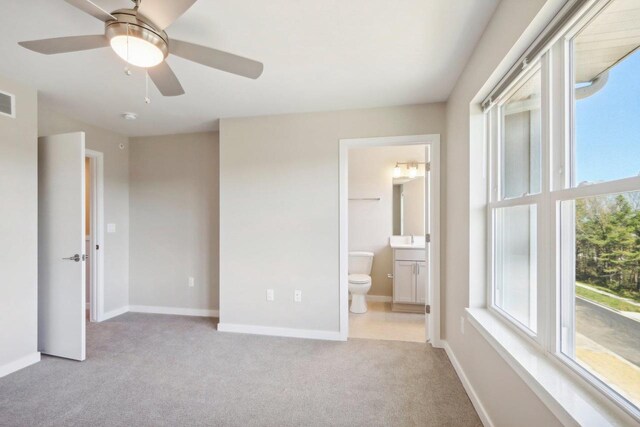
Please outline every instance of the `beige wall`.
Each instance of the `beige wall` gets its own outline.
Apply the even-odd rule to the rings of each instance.
[[[218,187],[219,151],[218,132],[155,137],[132,138],[130,148],[130,192],[131,234],[130,305],[212,310],[218,310],[218,262],[219,192]],[[188,277],[195,277],[195,287],[188,287]]]
[[[221,120],[220,137],[220,311],[221,323],[327,331],[339,331],[339,140],[343,138],[372,137],[423,134],[445,134],[445,104],[432,104],[364,110],[272,116]],[[303,291],[303,303],[292,302],[295,288]],[[275,289],[275,301],[267,302],[264,294],[268,288]]]
[[[424,162],[426,146],[396,146],[392,147],[367,147],[353,148],[349,150],[349,198],[380,198],[380,201],[349,200],[349,251],[370,251],[374,253],[374,259],[372,271],[372,285],[369,295],[392,296],[392,281],[387,275],[393,272],[393,254],[389,244],[389,238],[393,233],[393,169],[396,163],[409,161]],[[413,218],[424,212],[424,191],[421,196],[422,206],[405,206],[405,224],[413,222]]]
[[[7,364],[36,355],[37,349],[37,213],[37,92],[32,89],[0,77],[0,91],[16,95],[16,119],[0,115],[0,219],[0,334],[0,373]]]
[[[553,426],[561,424],[540,400],[482,336],[467,322],[463,335],[460,325],[466,307],[485,305],[485,250],[486,246],[485,221],[485,189],[482,171],[483,145],[482,116],[475,104],[479,99],[478,95],[491,87],[517,58],[558,8],[562,1],[523,0],[502,0],[489,25],[460,78],[447,104],[447,135],[445,172],[447,181],[446,202],[446,243],[444,276],[446,285],[442,290],[444,305],[443,333],[445,337],[495,426]]]
[[[38,117],[38,131],[40,136],[44,136],[79,131],[86,132],[86,148],[104,153],[104,190],[105,224],[112,223],[116,224],[116,233],[105,233],[104,252],[104,306],[105,314],[128,305],[129,289],[129,142],[127,137],[99,128],[87,124],[65,116],[46,108],[40,107]],[[124,149],[119,148],[120,143],[124,145]]]

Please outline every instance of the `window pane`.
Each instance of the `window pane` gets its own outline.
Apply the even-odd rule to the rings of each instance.
[[[633,18],[638,9],[634,2],[615,0],[584,28],[574,40],[574,61],[576,91],[575,118],[575,154],[573,176],[574,185],[587,182],[600,182],[636,176],[640,173],[640,80],[640,50],[636,50],[640,45],[640,20]]]
[[[495,209],[495,256],[494,301],[495,305],[503,310],[532,331],[536,332],[537,316],[537,279],[536,228],[536,206],[527,205],[504,208]]]
[[[502,122],[502,141],[501,156],[502,170],[501,174],[502,188],[502,198],[520,197],[524,194],[540,193],[541,182],[541,75],[539,70],[529,79],[501,106]]]
[[[640,192],[634,192],[580,199],[563,203],[561,211],[563,284],[562,297],[562,351],[635,405],[640,405]]]

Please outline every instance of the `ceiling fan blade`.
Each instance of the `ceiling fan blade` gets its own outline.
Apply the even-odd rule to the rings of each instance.
[[[95,4],[90,0],[64,0],[69,4],[98,19],[104,22],[112,20],[116,20],[116,18]]]
[[[260,62],[215,49],[186,42],[172,39],[169,44],[169,50],[171,54],[181,57],[206,66],[249,78],[256,79],[262,74],[264,66]]]
[[[84,36],[75,36],[56,38],[28,41],[19,42],[18,44],[23,47],[36,52],[49,55],[95,49],[109,46],[109,40],[103,35],[86,35]]]
[[[164,61],[157,66],[147,69],[149,76],[152,80],[163,96],[176,96],[183,95],[185,92],[176,76],[166,61]]]
[[[140,4],[138,11],[158,26],[163,29],[167,28],[169,26],[191,7],[197,0],[173,0],[169,1],[165,0],[143,0]]]

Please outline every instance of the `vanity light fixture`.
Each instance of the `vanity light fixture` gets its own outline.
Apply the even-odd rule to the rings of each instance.
[[[418,166],[417,164],[413,164],[408,166],[408,174],[409,178],[414,178],[417,176],[418,170]]]
[[[406,171],[407,169],[406,176],[412,179],[418,176],[419,165],[425,165],[425,162],[397,162],[393,170],[393,178],[401,178],[403,175],[400,165],[406,165]]]
[[[395,178],[399,178],[402,176],[402,172],[399,163],[396,163],[395,167],[393,169],[393,177]]]

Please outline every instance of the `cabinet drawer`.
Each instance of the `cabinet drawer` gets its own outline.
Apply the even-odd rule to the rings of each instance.
[[[423,249],[395,249],[395,255],[394,253],[395,260],[412,261],[426,261],[426,251]]]

